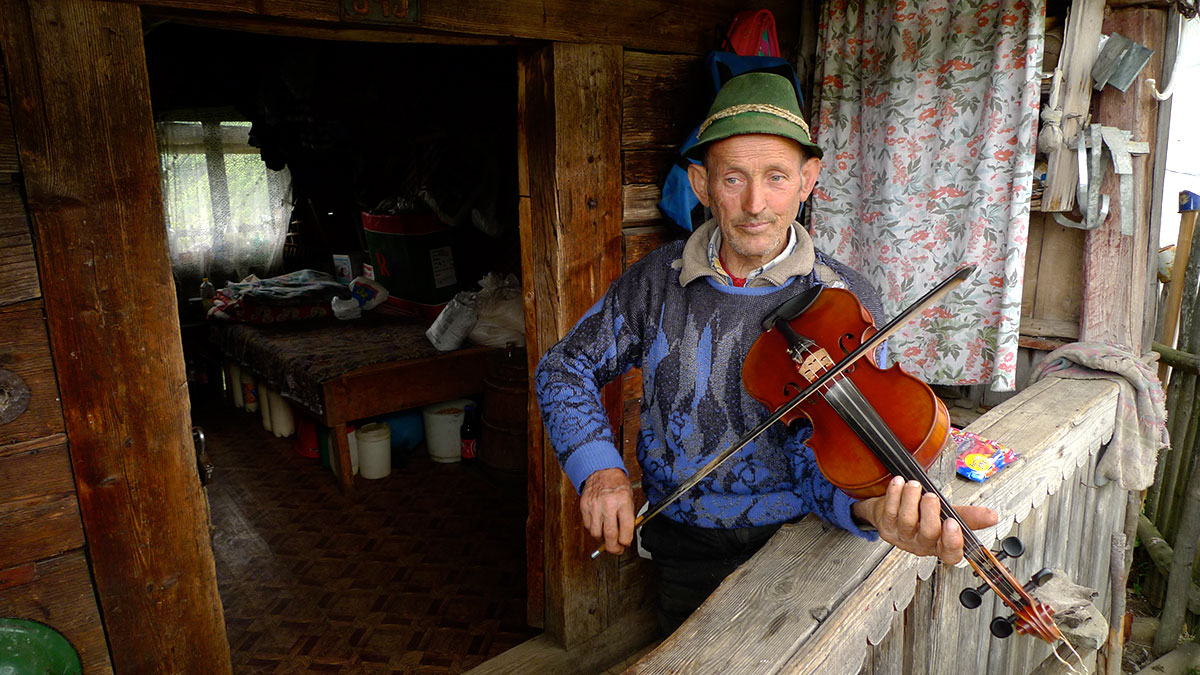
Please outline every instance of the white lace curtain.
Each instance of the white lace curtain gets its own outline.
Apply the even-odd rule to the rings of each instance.
[[[201,277],[208,277],[219,287],[227,280],[237,281],[252,273],[265,277],[279,272],[291,211],[290,176],[287,170],[269,171],[249,141],[250,123],[213,118],[161,122],[157,125],[169,246],[176,283],[189,294]]]

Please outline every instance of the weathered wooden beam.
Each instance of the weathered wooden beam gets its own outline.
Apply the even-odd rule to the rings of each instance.
[[[664,148],[677,149],[704,117],[712,88],[705,66],[704,59],[699,56],[626,51],[624,66],[622,132],[621,145],[626,148]]]
[[[0,305],[8,305],[40,297],[40,288],[30,232],[24,204],[16,184],[0,185],[0,277],[5,281],[0,286]],[[0,120],[11,119],[5,106],[0,106]]]
[[[531,196],[531,175],[536,171],[538,180],[548,178],[551,152],[540,144],[552,142],[546,133],[547,127],[553,123],[551,66],[549,50],[541,47],[521,49],[518,54],[517,99],[517,157],[518,213],[526,342],[527,372],[535,373],[538,361],[548,345],[542,344],[552,334],[539,334],[539,324],[551,320],[550,307],[538,302],[538,293],[552,292],[536,271],[549,253],[548,246],[552,246],[551,214],[542,211],[547,207],[544,196],[539,195],[539,212],[535,221]],[[526,524],[526,620],[531,626],[543,627],[546,611],[545,601],[546,579],[544,534],[545,518],[545,454],[542,422],[536,396],[528,396],[528,460],[526,474],[527,519]],[[530,155],[530,141],[538,144]],[[545,303],[556,301],[555,297],[546,297]]]
[[[621,45],[641,49],[702,55],[716,47],[715,28],[727,24],[736,13],[746,7],[738,0],[705,0],[698,2],[680,3],[669,0],[624,0],[602,3],[577,0],[421,0],[416,24],[394,22],[365,24],[375,28],[403,31],[415,28],[460,34],[496,36],[588,44]],[[344,13],[344,0],[120,0],[147,7],[176,9],[198,12],[299,20],[333,25],[362,23]],[[772,10],[776,18],[779,42],[788,51],[796,44],[801,18],[798,5],[780,0],[769,0],[759,6]],[[358,0],[360,6],[378,5],[379,0]]]
[[[566,649],[544,634],[515,647],[469,671],[467,675],[574,675],[579,673],[622,672],[617,670],[604,670],[651,642],[659,635],[655,611],[647,609],[630,615],[620,624],[611,626],[603,632],[572,648]]]
[[[1156,527],[1144,514],[1138,517],[1137,535],[1138,539],[1146,550],[1156,569],[1165,576],[1170,568],[1170,564],[1174,554],[1173,548],[1168,544]],[[1193,582],[1186,594],[1188,611],[1200,615],[1200,588]]]
[[[114,671],[103,632],[95,629],[101,620],[88,568],[88,559],[83,551],[76,550],[27,565],[0,571],[0,616],[30,618],[51,626],[63,634],[79,655],[86,674],[108,675]]]
[[[1155,342],[1151,345],[1153,350],[1160,355],[1160,363],[1164,364],[1172,368],[1189,372],[1195,374],[1200,374],[1200,356],[1171,348],[1159,342]]]
[[[582,314],[602,295],[622,267],[620,117],[622,51],[615,46],[557,44],[522,55],[523,159],[528,176],[518,181],[528,189],[528,206],[523,206],[522,241],[524,272],[536,319],[529,352],[534,360],[567,333]],[[530,502],[545,503],[541,523],[530,520],[526,537],[542,548],[544,557],[545,629],[560,644],[569,649],[602,632],[620,618],[614,615],[618,574],[616,559],[609,556],[595,562],[587,556],[595,545],[582,525],[575,488],[561,471],[552,447],[542,439],[530,451],[539,455],[544,490]],[[605,401],[619,425],[621,416],[619,384],[605,391]]]
[[[1164,346],[1171,347],[1176,345],[1176,337],[1180,316],[1182,302],[1186,288],[1185,277],[1190,260],[1198,212],[1188,212],[1181,217],[1180,225],[1166,304],[1164,308],[1163,328],[1159,338]],[[1165,369],[1159,368],[1160,379],[1165,376]],[[1200,255],[1199,249],[1196,255]]]
[[[1132,139],[1148,141],[1150,154],[1133,157],[1132,185],[1134,213],[1122,214],[1117,175],[1109,171],[1101,184],[1101,192],[1112,196],[1111,214],[1103,225],[1086,233],[1084,252],[1084,294],[1080,327],[1080,339],[1122,345],[1139,354],[1145,350],[1142,340],[1148,268],[1148,247],[1158,243],[1149,241],[1150,225],[1148,221],[1153,179],[1150,168],[1157,141],[1155,134],[1158,102],[1138,84],[1124,93],[1109,86],[1100,93],[1096,122],[1132,132]],[[1136,8],[1111,11],[1102,26],[1106,34],[1119,33],[1155,51],[1139,78],[1160,78],[1166,15],[1164,10]],[[1123,218],[1133,224],[1133,236],[1122,235],[1120,223]]]
[[[1021,335],[1033,337],[1045,337],[1064,338],[1073,340],[1079,338],[1079,326],[1077,321],[1046,319],[1022,316],[1019,329]]]
[[[6,307],[0,313],[0,334],[5,335],[5,344],[0,350],[0,368],[19,378],[29,390],[29,400],[25,411],[3,426],[3,438],[0,455],[5,445],[30,441],[62,433],[64,428],[62,407],[59,403],[59,392],[41,300],[31,300]]]
[[[658,208],[657,204],[661,197],[661,191],[658,185],[651,184],[643,185],[625,185],[623,189],[623,220],[627,223],[641,223],[658,220],[664,217]]]
[[[135,5],[77,0],[2,0],[0,30],[18,147],[35,237],[51,346],[60,389],[71,460],[98,598],[114,665],[119,672],[230,672],[230,660],[209,537],[207,513],[192,446],[185,372],[165,228],[139,10]]]
[[[33,562],[83,547],[85,542],[67,449],[65,444],[52,448],[0,457],[0,529],[0,569]]]
[[[1091,70],[1096,58],[1104,12],[1105,0],[1079,0],[1071,5],[1065,44],[1059,62],[1059,67],[1063,72],[1063,79],[1050,98],[1048,109],[1061,111],[1062,144],[1050,153],[1047,169],[1047,186],[1042,198],[1042,211],[1068,211],[1074,206],[1078,173],[1076,152],[1065,143],[1074,138],[1087,114],[1092,90]]]

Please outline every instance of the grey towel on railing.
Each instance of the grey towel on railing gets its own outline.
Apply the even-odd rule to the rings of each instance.
[[[1170,445],[1166,424],[1165,395],[1153,366],[1120,347],[1094,342],[1076,342],[1052,351],[1033,377],[1033,382],[1047,376],[1075,379],[1110,379],[1119,385],[1116,421],[1112,440],[1099,458],[1097,468],[1097,484],[1103,484],[1109,479],[1116,481],[1122,490],[1138,490],[1146,488],[1153,484],[1158,450]],[[1146,360],[1157,361],[1157,353]]]

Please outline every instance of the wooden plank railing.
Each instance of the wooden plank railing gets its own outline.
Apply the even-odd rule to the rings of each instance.
[[[918,558],[879,542],[867,542],[810,517],[783,529],[750,561],[734,573],[682,627],[627,672],[640,673],[846,673],[1027,673],[1049,654],[1049,646],[1031,637],[993,638],[986,627],[993,616],[1007,613],[990,592],[981,608],[966,611],[957,602],[959,589],[980,584],[967,567],[944,567],[931,558]],[[954,504],[983,504],[1001,513],[1000,524],[976,533],[986,546],[1009,534],[1018,534],[1026,544],[1026,554],[1010,566],[1022,580],[1044,566],[1065,569],[1075,582],[1097,590],[1096,607],[1107,610],[1109,536],[1122,530],[1126,495],[1113,484],[1096,487],[1092,479],[1096,452],[1112,437],[1117,387],[1106,381],[1049,379],[1032,386],[977,420],[967,428],[1015,449],[1022,459],[981,485],[950,478],[946,460],[937,472]]]

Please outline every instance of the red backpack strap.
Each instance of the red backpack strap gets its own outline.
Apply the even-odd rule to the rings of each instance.
[[[780,57],[774,17],[770,10],[761,9],[759,10],[747,10],[740,12],[734,17],[722,49],[743,56],[765,56]]]

